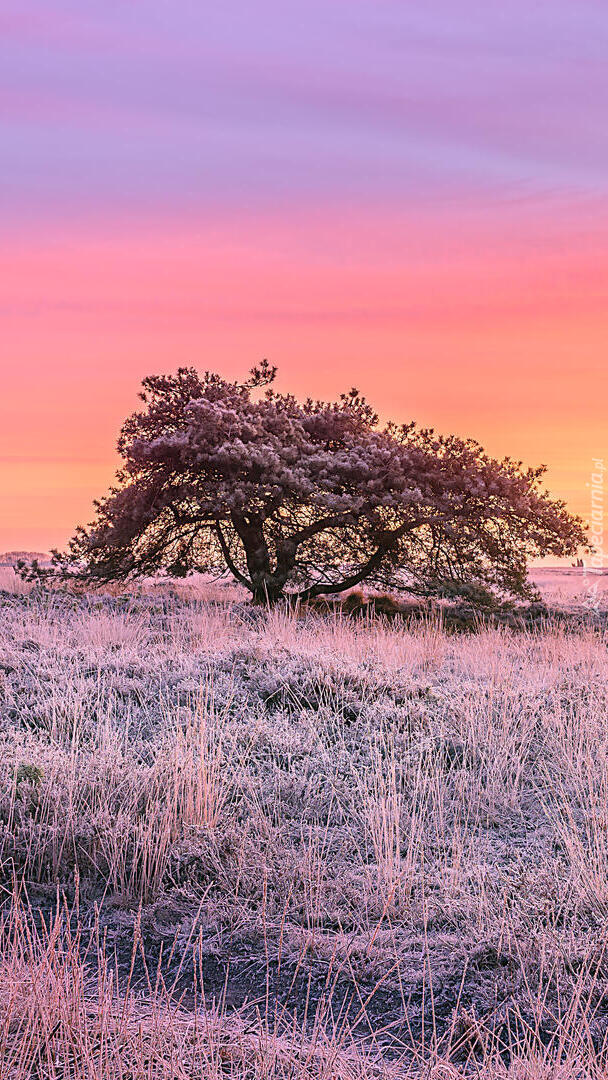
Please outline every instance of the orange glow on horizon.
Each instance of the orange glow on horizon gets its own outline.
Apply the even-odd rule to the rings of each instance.
[[[593,237],[566,228],[530,240],[525,228],[447,218],[370,222],[316,217],[291,229],[272,218],[190,227],[179,223],[108,230],[70,228],[61,234],[7,235],[0,257],[3,321],[3,391],[0,406],[0,549],[61,547],[78,523],[90,520],[92,499],[104,493],[116,467],[114,444],[122,420],[135,406],[140,379],[146,374],[189,364],[239,378],[264,355],[279,366],[279,387],[302,396],[332,396],[356,384],[386,419],[410,420],[477,438],[491,453],[549,465],[548,487],[585,518],[589,514],[587,484],[594,458],[603,454],[608,383],[604,352],[608,328],[608,262]]]

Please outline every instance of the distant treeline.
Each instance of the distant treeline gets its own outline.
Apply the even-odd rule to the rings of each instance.
[[[21,560],[28,562],[38,561],[39,562],[49,562],[50,558],[49,554],[45,552],[19,551],[8,551],[0,554],[0,565],[5,566],[12,566]]]

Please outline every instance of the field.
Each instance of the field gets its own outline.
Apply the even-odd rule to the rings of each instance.
[[[434,616],[418,623],[250,608],[236,590],[218,585],[152,588],[124,596],[39,595],[4,571],[0,601],[0,958],[0,1078],[246,1078],[339,1079],[414,1076],[600,1077],[608,1070],[608,636],[604,619],[593,616],[543,624],[526,632],[497,627],[449,634]],[[566,571],[541,586],[579,610],[581,580]]]

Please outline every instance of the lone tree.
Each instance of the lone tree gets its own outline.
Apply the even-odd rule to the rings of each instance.
[[[425,595],[532,596],[525,569],[529,557],[571,555],[586,541],[581,523],[540,486],[545,467],[525,469],[519,461],[491,459],[476,442],[438,434],[413,424],[380,426],[372,407],[353,389],[334,402],[296,400],[273,389],[276,369],[264,361],[245,383],[230,382],[216,374],[182,367],[174,375],[149,377],[143,380],[142,409],[125,420],[117,447],[125,462],[107,496],[96,503],[96,521],[77,531],[66,554],[55,559],[80,577],[93,582],[128,578],[164,569],[171,574],[226,569],[250,592],[254,601],[272,603],[284,594],[304,599],[348,589],[361,582]]]

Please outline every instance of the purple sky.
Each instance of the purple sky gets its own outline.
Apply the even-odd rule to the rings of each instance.
[[[601,3],[527,0],[403,3],[344,0],[293,2],[114,2],[34,3],[22,0],[18,5],[0,5],[0,79],[2,110],[2,222],[29,221],[33,216],[157,212],[224,206],[297,206],[302,201],[332,204],[490,196],[524,200],[566,194],[582,199],[606,192],[608,173],[607,101],[608,7]]]

